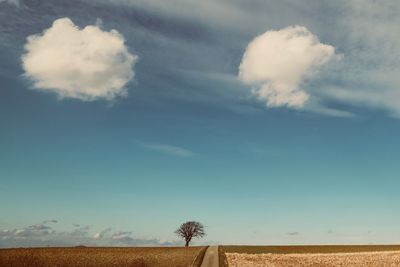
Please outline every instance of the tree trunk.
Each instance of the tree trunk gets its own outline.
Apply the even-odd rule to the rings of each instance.
[[[187,240],[185,246],[185,247],[189,247],[189,244],[190,240]]]

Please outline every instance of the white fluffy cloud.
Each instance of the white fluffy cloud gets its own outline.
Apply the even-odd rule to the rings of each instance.
[[[55,92],[61,98],[75,98],[86,101],[101,99],[110,100],[118,96],[125,96],[127,93],[125,85],[134,77],[133,67],[138,57],[130,53],[125,45],[123,36],[115,30],[105,31],[98,26],[90,25],[82,29],[78,27],[68,18],[62,18],[54,21],[52,26],[40,34],[29,36],[25,45],[26,53],[22,57],[23,67],[25,71],[25,75],[33,80],[35,89]]]
[[[331,46],[319,42],[318,38],[310,32],[307,28],[299,26],[294,26],[276,30],[267,31],[250,42],[245,52],[239,68],[239,78],[244,82],[254,86],[254,93],[260,100],[264,101],[268,107],[286,106],[296,108],[302,108],[310,96],[301,86],[304,81],[312,76],[321,66],[325,64],[335,56],[335,48]]]

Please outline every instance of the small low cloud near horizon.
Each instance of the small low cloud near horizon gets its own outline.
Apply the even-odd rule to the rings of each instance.
[[[44,222],[16,229],[0,229],[0,248],[21,247],[68,246],[78,246],[82,245],[87,246],[174,246],[181,245],[182,241],[177,240],[171,241],[164,241],[154,238],[138,238],[134,237],[133,233],[129,231],[120,231],[109,228],[93,233],[94,229],[90,226],[81,226],[77,224],[73,224],[73,229],[69,231],[62,230],[64,231],[57,230],[54,226],[57,222],[56,220],[46,220]]]
[[[287,232],[286,234],[290,236],[297,236],[301,233],[297,232]]]
[[[104,31],[97,25],[89,25],[82,29],[77,26],[68,18],[61,18],[54,21],[50,28],[43,31],[43,33],[29,36],[25,46],[26,52],[22,57],[23,66],[26,76],[32,80],[34,89],[56,93],[59,98],[73,98],[85,101],[92,101],[100,99],[112,100],[117,97],[123,97],[127,95],[126,85],[134,76],[133,66],[137,60],[137,56],[130,53],[124,43],[124,38],[117,30]]]

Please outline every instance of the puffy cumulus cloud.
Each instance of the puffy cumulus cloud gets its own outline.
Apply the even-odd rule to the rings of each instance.
[[[270,30],[257,37],[249,43],[242,59],[239,69],[239,78],[244,82],[255,86],[253,91],[258,98],[266,103],[267,107],[273,107],[286,106],[294,108],[302,108],[310,96],[301,86],[304,81],[312,77],[321,66],[325,64],[335,56],[335,47],[321,43],[316,36],[311,33],[307,28],[299,26],[292,26],[278,30]]]
[[[101,99],[110,100],[118,96],[127,96],[126,84],[134,77],[133,68],[138,57],[130,53],[125,45],[123,36],[115,30],[107,31],[102,30],[98,25],[89,25],[82,29],[78,27],[68,18],[62,18],[54,21],[51,27],[39,34],[29,36],[25,45],[26,53],[21,57],[26,76],[33,80],[35,89],[54,92],[61,98],[75,98],[86,101]]]

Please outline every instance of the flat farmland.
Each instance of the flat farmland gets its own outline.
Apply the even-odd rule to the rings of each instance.
[[[381,246],[224,246],[220,247],[220,266],[243,267],[273,267],[332,267],[336,266],[361,267],[373,267],[396,266],[400,266],[400,245],[383,245]]]
[[[206,247],[188,247],[190,248],[176,247],[122,248],[92,248],[81,247],[77,248],[32,248],[0,249],[0,266],[5,267],[67,267],[71,266],[78,267],[108,267],[112,266],[123,267],[144,267],[157,266],[166,267],[175,266],[179,267],[196,266],[200,266]]]

